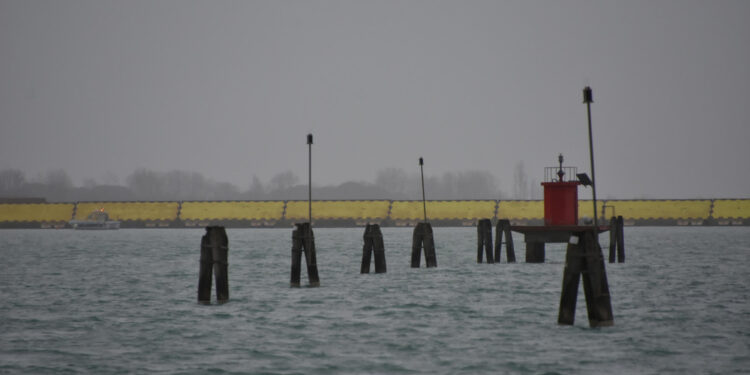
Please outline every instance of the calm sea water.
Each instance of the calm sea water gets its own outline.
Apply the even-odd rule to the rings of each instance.
[[[438,269],[409,269],[411,228],[383,228],[388,274],[359,275],[363,229],[315,229],[321,288],[289,288],[291,229],[228,229],[230,303],[206,305],[196,304],[201,229],[122,230],[105,232],[61,230],[1,230],[0,240],[0,373],[94,373],[98,374],[137,373],[258,373],[283,374],[378,373],[530,373],[568,374],[637,373],[750,373],[750,228],[625,228],[627,264],[607,264],[615,322],[614,327],[590,329],[580,289],[575,326],[556,325],[564,261],[564,245],[548,245],[546,264],[515,263],[475,264],[475,228],[435,228]],[[523,261],[523,237],[517,236],[517,257]],[[605,252],[608,236],[601,236]]]

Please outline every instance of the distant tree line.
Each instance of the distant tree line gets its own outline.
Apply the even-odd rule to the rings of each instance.
[[[94,201],[131,201],[135,200],[152,201],[201,200],[307,200],[307,187],[291,170],[278,173],[265,183],[256,176],[252,176],[250,185],[245,190],[230,183],[211,180],[199,173],[176,170],[161,172],[139,168],[125,178],[125,184],[118,184],[115,178],[109,178],[107,183],[99,183],[90,179],[85,181],[83,186],[75,186],[67,173],[61,169],[55,169],[29,180],[22,170],[12,169],[0,170],[0,198],[9,201],[25,198],[42,198],[49,202]],[[528,182],[523,164],[519,162],[514,171],[513,193],[509,195],[500,190],[493,175],[489,172],[472,170],[455,172],[447,172],[439,176],[425,176],[425,192],[427,199],[436,200],[480,199],[539,199],[541,194],[538,182]],[[338,185],[313,186],[313,198],[320,200],[349,199],[421,199],[420,173],[409,173],[399,168],[386,168],[376,172],[374,182],[349,181]]]

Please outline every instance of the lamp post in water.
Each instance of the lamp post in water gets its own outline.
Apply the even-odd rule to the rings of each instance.
[[[590,107],[593,102],[592,89],[587,85],[583,90],[583,103],[587,105],[588,125],[589,144],[590,152],[591,178],[591,183],[593,195],[594,228],[594,233],[598,239],[598,221],[596,201],[596,190],[595,177],[594,158],[593,141],[592,132],[591,111]]]

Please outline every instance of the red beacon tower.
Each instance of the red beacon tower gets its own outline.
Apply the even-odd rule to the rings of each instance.
[[[577,188],[580,183],[576,178],[576,167],[563,167],[563,157],[561,153],[558,157],[559,167],[545,167],[545,180],[541,184],[544,188],[544,222],[545,226],[574,226],[578,224],[578,201]],[[570,176],[567,181],[566,176]]]

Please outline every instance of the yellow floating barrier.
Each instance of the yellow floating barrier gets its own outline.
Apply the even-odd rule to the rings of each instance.
[[[593,212],[593,207],[592,200],[578,200],[578,218],[581,219],[585,218],[589,218],[593,220],[594,215]],[[597,199],[597,214],[599,219],[602,219],[604,215],[607,219],[612,216],[612,210],[610,207],[606,207],[604,211],[605,211],[603,216],[602,213],[602,207],[607,203]],[[620,215],[619,211],[614,213],[617,215]]]
[[[544,203],[542,200],[528,201],[523,201],[515,200],[513,201],[500,201],[498,205],[498,210],[497,215],[498,219],[521,220],[544,220]]]
[[[426,201],[426,207],[428,220],[446,220],[465,219],[475,220],[485,218],[493,218],[495,213],[496,201],[492,200],[476,200],[472,201]],[[424,217],[423,201],[393,201],[391,209],[391,219],[396,220],[422,220]]]
[[[685,220],[692,219],[708,219],[710,214],[711,200],[607,200],[605,205],[614,207],[615,215],[622,216],[626,219],[681,219]]]
[[[284,207],[284,201],[189,201],[182,203],[180,214],[181,220],[217,220],[221,219],[230,220],[281,220]]]
[[[719,218],[730,219],[750,219],[750,199],[736,199],[732,200],[726,199],[718,199],[714,200],[713,209],[713,217],[719,219]]]
[[[365,219],[382,220],[387,219],[390,201],[384,200],[375,200],[369,201],[361,200],[345,200],[341,201],[312,201],[312,212],[313,220],[318,219],[324,220],[343,219]],[[309,215],[308,201],[287,201],[285,219],[294,221],[307,220]]]
[[[0,222],[66,222],[72,219],[74,204],[70,203],[45,203],[23,204],[12,203],[8,204],[0,204]]]

